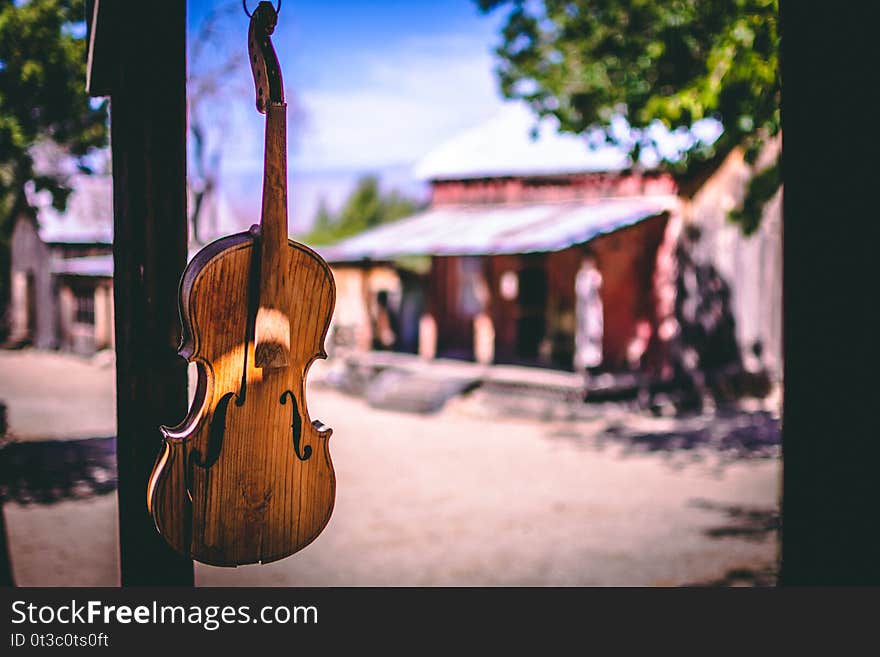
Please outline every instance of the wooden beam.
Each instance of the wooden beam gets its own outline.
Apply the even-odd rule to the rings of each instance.
[[[6,529],[2,497],[0,499],[0,587],[10,587],[14,586],[14,578],[8,545],[8,535]],[[0,458],[3,458],[2,450],[5,446],[4,441],[7,430],[6,407],[4,403],[0,400]]]
[[[176,353],[179,342],[178,283],[187,259],[186,179],[186,0],[158,0],[148,3],[126,3],[124,16],[108,13],[113,3],[95,1],[91,36],[98,40],[102,33],[116,36],[113,51],[90,46],[91,93],[110,93],[114,210],[114,289],[117,387],[117,440],[121,585],[193,585],[193,561],[173,551],[158,533],[146,508],[147,481],[162,443],[159,425],[177,423],[187,411],[187,365]],[[96,75],[111,68],[119,74],[108,78]]]
[[[87,27],[87,54],[86,89],[90,96],[108,96],[117,77],[118,61],[114,56],[117,48],[116,38],[118,34],[115,29],[119,20],[117,13],[119,5],[118,0],[85,0],[85,16]]]
[[[878,143],[875,94],[880,78],[876,64],[880,53],[875,24],[866,17],[862,6],[787,0],[781,4],[783,97],[784,251],[784,370],[782,548],[781,585],[880,585],[880,437],[877,407],[878,336],[876,238],[877,193],[876,166]]]

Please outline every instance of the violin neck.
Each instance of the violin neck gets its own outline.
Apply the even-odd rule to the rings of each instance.
[[[261,231],[262,236],[261,245],[263,256],[272,258],[275,251],[285,253],[288,239],[287,210],[287,152],[286,103],[268,103],[266,121],[264,175],[262,198]]]
[[[286,103],[267,103],[264,175],[260,239],[259,244],[260,270],[259,301],[254,330],[255,344],[255,366],[259,368],[282,368],[287,366],[290,346],[289,311],[282,278],[288,270],[286,264],[289,251],[288,245],[287,202]]]

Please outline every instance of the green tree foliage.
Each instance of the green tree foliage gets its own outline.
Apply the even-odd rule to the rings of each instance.
[[[420,204],[394,191],[385,194],[380,190],[379,181],[375,176],[365,176],[359,180],[355,188],[348,197],[340,211],[335,215],[329,211],[324,201],[321,201],[312,230],[301,238],[307,243],[319,245],[327,245],[383,224],[395,221],[410,215],[420,209]]]
[[[14,216],[28,210],[24,189],[27,181],[33,181],[38,189],[51,191],[54,205],[63,211],[70,191],[62,180],[44,172],[35,173],[31,150],[34,144],[44,140],[54,141],[75,158],[81,158],[94,148],[105,145],[107,140],[106,101],[92,106],[85,90],[85,43],[84,6],[82,0],[0,0],[0,308],[5,308],[8,298],[9,244]]]
[[[524,100],[540,116],[556,116],[563,131],[582,133],[592,129],[603,131],[608,142],[617,141],[607,127],[612,116],[621,113],[637,131],[659,120],[669,128],[690,127],[697,119],[714,118],[721,122],[725,131],[713,145],[696,144],[678,160],[661,162],[681,180],[696,179],[715,168],[734,147],[743,146],[748,162],[753,163],[762,144],[780,131],[780,100],[778,0],[475,0],[484,13],[506,6],[509,10],[502,31],[502,44],[497,48],[499,85],[505,97]],[[762,203],[752,203],[733,216],[747,229],[756,227]],[[643,131],[631,146],[632,157],[653,144],[647,133]]]

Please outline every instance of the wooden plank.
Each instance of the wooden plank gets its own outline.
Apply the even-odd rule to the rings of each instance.
[[[114,292],[116,340],[120,561],[122,585],[193,585],[192,561],[174,552],[157,532],[146,505],[146,491],[150,472],[163,443],[159,428],[163,424],[173,424],[187,413],[186,362],[177,355],[180,336],[177,296],[179,279],[187,261],[186,191],[186,4],[184,0],[160,0],[149,3],[127,4],[124,18],[98,14],[99,27],[116,33],[118,48],[100,55],[112,58],[119,72],[110,89],[114,203]],[[101,85],[91,84],[89,89],[104,90]],[[101,63],[93,58],[92,67]]]

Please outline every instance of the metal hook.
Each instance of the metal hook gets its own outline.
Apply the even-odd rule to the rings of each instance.
[[[248,12],[247,5],[247,0],[242,0],[242,5],[245,13],[250,19],[252,16],[252,12]],[[277,0],[277,4],[275,10],[276,16],[280,12],[282,0]]]

